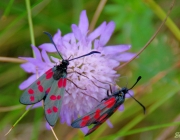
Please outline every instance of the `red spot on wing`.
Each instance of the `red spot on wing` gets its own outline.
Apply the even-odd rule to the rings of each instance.
[[[46,79],[48,79],[52,78],[53,74],[53,72],[51,72],[46,75]]]
[[[97,109],[95,113],[95,114],[94,118],[97,119],[101,116],[100,115],[101,110],[99,109]]]
[[[49,93],[51,88],[50,87],[46,90],[46,94],[48,94]]]
[[[101,118],[99,118],[99,120],[101,123],[102,121],[104,122],[106,120],[105,118],[106,118],[106,117],[108,114],[104,114]],[[105,119],[105,120],[104,120]]]
[[[30,96],[30,101],[33,102],[35,98],[33,97],[35,96]]]
[[[55,106],[53,106],[52,110],[53,108],[53,112],[56,112],[54,113],[58,112],[58,108]]]
[[[80,125],[82,127],[86,126],[86,125],[88,122],[90,118],[89,116],[86,116],[82,118],[82,121]]]
[[[53,113],[52,112],[50,108],[45,111],[49,114]]]
[[[38,80],[37,85],[40,85],[40,81],[39,82]]]
[[[63,85],[63,87],[66,87],[66,80],[67,82],[66,78],[64,78]]]
[[[43,92],[43,88],[41,84],[40,86],[39,84],[38,89],[40,92]]]
[[[34,90],[33,89],[29,89],[28,92],[30,94],[34,94]]]
[[[83,121],[87,121],[91,118],[88,116],[86,116],[82,118]]]
[[[109,108],[113,107],[116,101],[115,97],[113,97],[104,102],[104,104],[105,104],[107,108]]]
[[[60,89],[63,85],[63,78],[60,78],[58,82],[58,86]]]
[[[60,100],[61,98],[61,96],[59,94],[57,97],[57,100]]]
[[[52,78],[53,74],[53,73],[52,69],[50,69],[45,73],[46,75],[46,79],[48,79]]]
[[[47,70],[45,74],[47,75],[48,74],[52,72],[52,68],[48,70],[48,72]]]
[[[51,95],[50,98],[52,100],[56,100],[56,96],[55,95]]]

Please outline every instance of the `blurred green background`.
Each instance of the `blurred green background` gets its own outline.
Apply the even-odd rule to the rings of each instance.
[[[177,0],[173,9],[170,15],[172,22],[164,26],[152,43],[141,55],[127,66],[118,71],[122,76],[128,76],[128,85],[132,85],[140,74],[143,78],[134,89],[136,98],[146,106],[147,112],[144,116],[141,107],[131,98],[126,100],[125,105],[125,110],[122,112],[116,112],[110,119],[114,126],[111,130],[105,123],[91,135],[87,137],[79,130],[71,128],[65,124],[57,123],[54,128],[59,140],[84,140],[82,139],[91,140],[103,139],[112,140],[130,140],[134,139],[143,140],[169,140],[174,139],[175,133],[180,131],[180,115],[179,111],[180,107],[180,86],[179,59],[180,50],[179,46],[180,38],[180,33],[178,28],[174,28],[174,26],[180,27],[180,1]],[[38,108],[30,111],[10,133],[5,138],[4,136],[14,123],[25,111],[25,107],[19,103],[19,98],[22,92],[18,87],[20,83],[26,79],[29,75],[20,68],[20,63],[10,62],[7,59],[3,60],[2,57],[11,57],[16,58],[20,56],[33,56],[32,51],[30,46],[31,42],[26,5],[25,1],[21,0],[1,0],[0,3],[0,113],[0,140],[51,140],[55,139],[51,131],[46,130],[44,117],[42,108]],[[112,45],[119,44],[132,44],[131,52],[137,53],[145,44],[155,32],[161,23],[163,16],[156,6],[167,12],[171,4],[172,0],[108,0],[103,7],[101,2],[102,10],[95,26],[96,27],[104,21],[113,21],[117,24],[112,37],[108,43]],[[31,0],[31,8],[34,31],[35,41],[36,46],[49,41],[42,31],[47,31],[53,34],[59,29],[61,30],[63,35],[70,32],[72,23],[78,23],[80,11],[86,9],[90,24],[100,1],[94,0]],[[124,84],[117,83],[121,86]]]

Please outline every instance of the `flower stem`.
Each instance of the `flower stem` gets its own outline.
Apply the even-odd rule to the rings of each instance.
[[[144,51],[154,39],[156,37],[160,30],[166,22],[168,18],[168,17],[172,10],[174,6],[175,0],[173,0],[172,5],[171,3],[170,9],[169,9],[167,14],[165,18],[159,27],[154,34],[144,46],[132,59],[125,63],[115,68],[115,70],[121,69],[122,68],[128,64],[132,61]]]
[[[28,20],[30,32],[31,44],[35,46],[35,42],[34,35],[33,26],[31,13],[30,2],[30,0],[24,0],[26,1],[26,5],[28,17]],[[34,58],[35,56],[34,51],[33,53]]]
[[[162,9],[155,1],[151,0],[143,0],[153,11],[162,21],[166,16],[166,14]],[[179,29],[172,20],[168,17],[166,23],[165,23],[166,25],[173,34],[177,39],[179,42],[180,40],[180,31]]]
[[[93,31],[97,21],[105,5],[107,1],[108,0],[101,0],[96,10],[92,20],[90,24],[89,30],[90,30],[91,33]]]
[[[26,110],[21,116],[13,125],[9,131],[5,134],[5,136],[9,134],[10,132],[18,123],[29,111],[33,106],[32,104],[29,108],[29,109]]]
[[[19,63],[25,63],[26,61],[27,60],[23,60],[18,58],[4,57],[0,57],[0,62],[6,62]]]
[[[15,110],[23,108],[25,106],[19,105],[15,105],[15,106],[1,107],[0,108],[0,112],[6,112]]]

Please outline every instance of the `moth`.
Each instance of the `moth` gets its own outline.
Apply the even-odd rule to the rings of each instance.
[[[93,110],[81,117],[77,119],[72,122],[71,126],[75,128],[80,128],[94,124],[94,126],[90,129],[86,135],[86,136],[92,133],[93,132],[103,123],[110,117],[111,117],[118,108],[123,104],[125,100],[125,96],[128,92],[131,89],[136,85],[141,78],[141,76],[139,76],[137,80],[133,86],[132,87],[128,89],[125,87],[124,87],[120,90],[113,92],[110,96],[108,90],[107,93],[107,97],[102,100],[100,104],[96,106]],[[131,95],[129,94],[133,99],[141,105],[145,114],[145,107]]]
[[[57,121],[58,117],[59,116],[63,98],[66,86],[67,78],[67,68],[70,62],[70,61],[84,57],[92,54],[99,53],[101,53],[97,51],[93,51],[87,54],[68,60],[64,60],[62,56],[60,54],[55,44],[52,39],[52,36],[47,32],[45,32],[49,37],[51,41],[55,47],[59,55],[62,59],[62,60],[61,64],[55,66],[47,71],[40,77],[27,88],[21,96],[20,99],[20,103],[24,104],[25,105],[31,105],[39,102],[42,100],[44,100],[44,107],[45,115],[46,119],[50,126],[54,126]]]

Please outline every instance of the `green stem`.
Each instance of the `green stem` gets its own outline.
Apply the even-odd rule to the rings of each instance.
[[[30,32],[31,44],[34,45],[35,45],[34,33],[33,28],[32,18],[31,14],[30,1],[31,0],[25,0],[26,2],[27,13],[28,15],[28,20]],[[35,55],[33,51],[33,56],[35,56]]]
[[[21,116],[13,125],[9,131],[5,134],[5,136],[9,134],[11,131],[19,122],[29,111],[34,105],[31,105],[30,108],[25,111]]]
[[[166,16],[166,14],[158,4],[152,0],[143,0],[153,11],[162,21]],[[177,39],[179,42],[180,40],[180,31],[179,29],[173,21],[168,17],[168,18],[165,24],[166,24],[166,25],[173,34]]]

